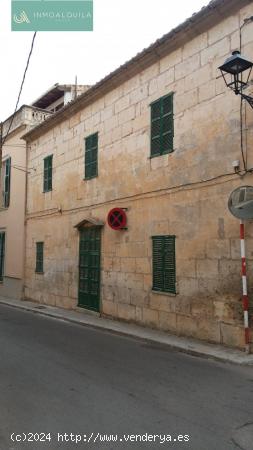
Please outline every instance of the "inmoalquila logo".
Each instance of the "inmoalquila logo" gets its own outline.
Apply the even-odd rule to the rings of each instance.
[[[12,31],[93,31],[93,0],[12,0]]]
[[[15,23],[19,24],[22,23],[30,23],[30,21],[25,11],[21,11],[21,12],[18,17],[17,13],[16,15],[15,13],[13,19]]]

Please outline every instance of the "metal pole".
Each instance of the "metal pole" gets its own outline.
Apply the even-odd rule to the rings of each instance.
[[[0,170],[2,166],[2,155],[3,139],[3,122],[1,122],[0,125]]]
[[[78,98],[77,97],[77,74],[75,77],[75,95],[74,99]]]
[[[3,185],[3,179],[2,163],[3,145],[3,122],[0,122],[0,187],[4,186]],[[1,193],[0,196],[0,210],[3,206],[3,197]],[[1,191],[2,193],[2,188]]]
[[[245,228],[244,223],[241,219],[240,222],[240,233],[241,251],[242,269],[242,273],[243,301],[244,318],[245,338],[245,349],[246,353],[250,354],[250,349],[249,328],[249,316],[248,312],[249,306],[249,302],[247,288],[246,266],[245,245]]]

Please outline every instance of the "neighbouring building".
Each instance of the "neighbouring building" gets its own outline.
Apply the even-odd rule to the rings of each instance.
[[[230,192],[239,185],[252,184],[252,173],[243,171],[241,151],[240,99],[226,88],[218,68],[233,51],[239,48],[241,31],[242,54],[253,60],[253,23],[249,21],[240,29],[246,18],[253,16],[253,0],[213,0],[210,4],[81,95],[73,102],[24,135],[28,148],[28,181],[26,234],[25,297],[42,303],[70,308],[83,307],[114,318],[130,321],[169,332],[242,348],[244,343],[243,313],[241,303],[241,289],[239,223],[228,211],[227,204]],[[242,105],[242,139],[248,169],[253,168],[253,114],[249,104]],[[246,242],[250,292],[253,293],[253,225],[248,221]],[[241,173],[235,173],[231,163],[235,160],[241,160]],[[124,227],[120,230],[114,230],[120,225]]]
[[[91,87],[87,85],[80,85],[76,84],[74,85],[68,84],[62,85],[57,83],[53,86],[46,92],[30,105],[38,108],[52,112],[57,112],[69,103],[77,98],[81,94],[86,91]]]
[[[27,154],[25,142],[20,138],[23,134],[49,117],[57,110],[76,98],[82,92],[88,89],[88,86],[84,86],[60,85],[56,84],[36,101],[30,106],[24,105],[12,116],[5,120],[2,126],[2,139],[4,144],[2,150],[1,191],[0,214],[0,296],[19,298],[23,297],[24,264],[25,222],[26,180],[26,176],[30,169],[27,165]]]
[[[29,106],[22,106],[16,113],[14,117],[12,116],[3,123],[3,130],[2,137],[4,144],[2,150],[1,189],[0,226],[0,296],[18,298],[22,298],[23,292],[24,268],[25,216],[26,184],[27,162],[27,156],[26,147],[20,137],[29,129],[37,125],[48,117],[51,113]]]

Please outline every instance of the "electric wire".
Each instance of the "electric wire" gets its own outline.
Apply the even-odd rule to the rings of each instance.
[[[245,119],[244,121],[245,127],[245,148],[246,150],[245,155],[246,161],[246,165],[247,167],[248,157],[248,135],[247,130],[248,132],[247,123],[247,105],[245,101],[244,115]]]
[[[25,81],[26,75],[29,65],[30,61],[34,46],[34,43],[37,32],[35,32],[33,36],[30,50],[27,61],[21,84],[17,100],[14,112],[11,118],[9,126],[7,132],[5,136],[2,140],[2,146],[3,146],[10,132],[13,122],[15,114],[17,111],[18,106],[22,92],[24,83]]]
[[[247,165],[245,157],[244,147],[243,136],[243,97],[240,97],[240,144],[241,152],[243,163],[244,170],[247,171]]]
[[[30,173],[30,171],[26,169],[23,169],[23,168],[11,165],[11,169],[12,168],[16,170],[21,171],[25,173]]]
[[[240,107],[240,141],[241,153],[243,162],[244,170],[247,171],[247,131],[246,134],[246,142],[244,147],[243,136],[243,98],[241,95]],[[253,20],[253,16],[252,16],[245,18],[239,29],[239,44],[240,54],[242,50],[242,30],[244,26],[252,22]],[[246,120],[246,106],[245,109],[245,130],[247,125]],[[241,75],[241,82],[242,80],[242,73]],[[242,95],[242,86],[241,88],[241,93]]]
[[[96,207],[103,206],[107,204],[124,201],[145,199],[151,196],[156,194],[161,193],[161,195],[166,195],[172,193],[180,192],[183,190],[190,190],[196,188],[200,185],[220,179],[226,177],[230,176],[230,178],[220,182],[223,183],[233,181],[235,176],[243,176],[247,174],[253,172],[253,168],[246,171],[232,172],[222,174],[209,178],[202,180],[195,181],[179,185],[176,185],[146,192],[132,195],[124,197],[114,198],[109,200],[105,202],[100,202],[83,206],[66,209],[62,210],[60,214],[67,213],[76,211],[80,211]],[[57,214],[59,212],[57,208],[47,209],[42,215],[42,211],[36,211],[27,215],[27,220],[37,219]],[[210,184],[209,187],[215,186],[215,184]]]
[[[247,166],[244,153],[243,133],[243,98],[244,97],[240,96],[240,146],[243,163],[244,170],[246,171],[247,170]],[[244,21],[242,25],[240,26],[239,37],[240,54],[241,54],[242,46],[242,29],[246,24],[247,22]],[[241,83],[242,81],[242,72],[241,74]],[[241,85],[241,94],[242,92],[242,83]]]

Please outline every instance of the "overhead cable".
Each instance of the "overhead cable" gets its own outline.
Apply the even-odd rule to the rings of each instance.
[[[33,36],[30,50],[27,61],[21,84],[17,100],[14,112],[11,118],[9,126],[6,134],[4,138],[3,140],[2,138],[2,146],[3,146],[10,132],[13,122],[15,114],[17,111],[18,106],[20,98],[22,93],[23,87],[25,81],[26,75],[29,65],[30,61],[34,46],[34,43],[37,32],[35,32]]]

